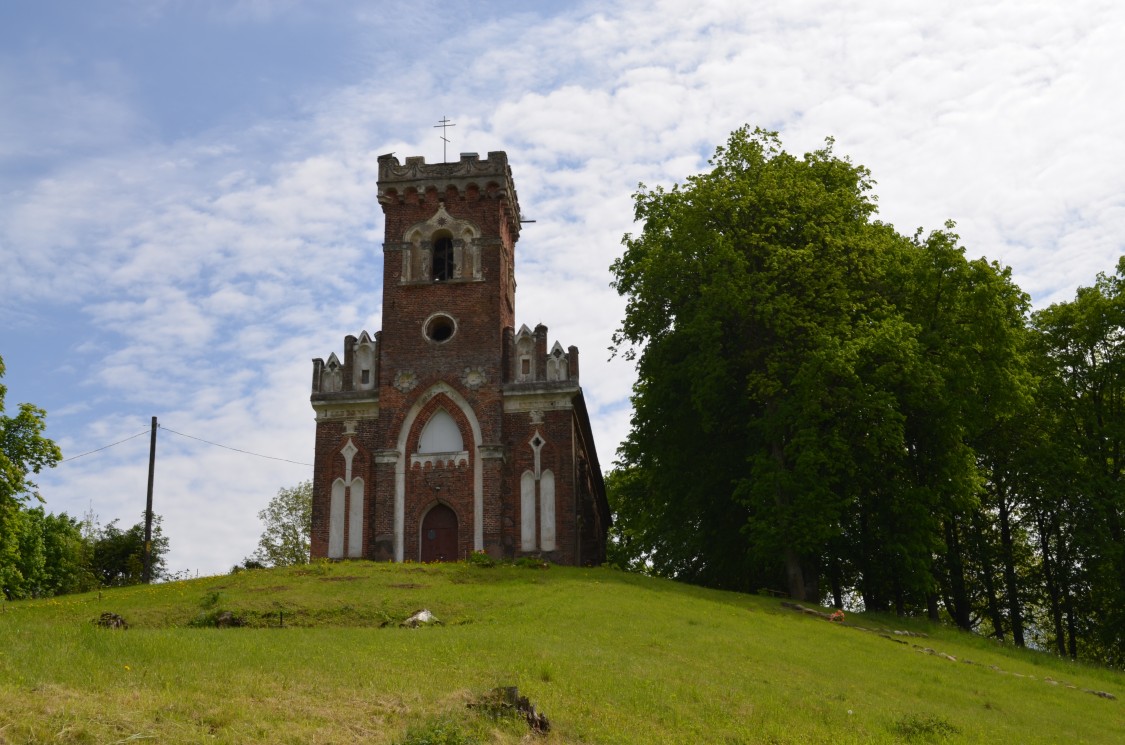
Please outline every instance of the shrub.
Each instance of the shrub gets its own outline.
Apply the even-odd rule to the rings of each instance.
[[[925,738],[933,736],[945,736],[958,734],[960,730],[954,725],[942,718],[932,715],[920,715],[910,714],[899,719],[892,727],[894,733],[906,739]]]
[[[395,745],[477,745],[481,741],[463,730],[463,726],[449,718],[443,718],[410,728],[402,740],[396,741]]]
[[[495,567],[497,563],[493,558],[483,551],[478,551],[470,554],[466,562],[471,566],[490,568]]]

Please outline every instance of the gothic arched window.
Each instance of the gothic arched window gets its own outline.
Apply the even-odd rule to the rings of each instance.
[[[454,278],[454,255],[452,239],[447,236],[435,238],[433,246],[431,278],[435,281],[444,281]]]

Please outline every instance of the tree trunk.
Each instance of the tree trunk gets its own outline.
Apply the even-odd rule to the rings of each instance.
[[[1074,602],[1072,594],[1068,591],[1065,596],[1066,621],[1067,631],[1067,641],[1068,653],[1071,659],[1077,659],[1077,648],[1076,639],[1077,635]]]
[[[833,560],[830,576],[833,600],[833,606],[838,609],[843,609],[842,599],[843,591],[838,560]]]
[[[796,553],[792,548],[787,547],[784,551],[784,556],[786,567],[786,572],[789,596],[795,600],[806,600],[804,578],[799,556]]]
[[[1020,647],[1024,647],[1025,643],[1022,619],[1022,611],[1019,599],[1020,594],[1016,575],[1014,549],[1012,537],[1010,519],[1010,506],[1005,485],[1002,480],[997,485],[998,495],[999,519],[1004,570],[1004,577],[1008,599],[1009,618],[1014,643]]]
[[[982,578],[985,589],[986,605],[988,615],[993,628],[993,635],[1002,642],[1005,637],[1004,619],[1000,610],[1000,605],[995,590],[995,586],[990,565],[985,565],[982,569]]]
[[[1059,582],[1055,563],[1051,556],[1051,532],[1047,524],[1047,517],[1043,512],[1039,512],[1036,517],[1036,524],[1038,531],[1038,541],[1040,548],[1045,590],[1047,594],[1054,633],[1054,640],[1057,651],[1060,656],[1066,656],[1065,636],[1063,624]]]
[[[950,608],[951,614],[956,625],[967,631],[971,631],[971,610],[966,590],[960,542],[956,526],[956,518],[950,517],[945,522],[949,587],[949,600],[952,604]]]
[[[997,596],[993,572],[993,562],[989,546],[987,532],[980,514],[975,512],[972,519],[981,568],[981,580],[985,591],[986,611],[993,628],[993,635],[1000,640],[1004,640],[1004,621]]]
[[[806,600],[806,592],[803,569],[801,565],[800,557],[790,544],[789,536],[782,536],[786,544],[783,554],[785,565],[788,590],[790,597],[796,600]],[[775,501],[780,513],[784,513],[789,508],[789,500],[782,487],[780,475],[784,473],[786,468],[783,444],[775,440],[771,445],[771,456],[774,461],[778,476],[775,479]]]
[[[926,596],[928,620],[937,623],[940,619],[938,603],[938,595],[933,592],[927,592]]]
[[[813,603],[819,605],[823,599],[820,583],[820,572],[818,568],[814,568],[808,560],[802,562],[803,572],[803,579],[806,602]]]

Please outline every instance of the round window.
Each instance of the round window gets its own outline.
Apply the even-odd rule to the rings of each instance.
[[[432,341],[440,343],[449,340],[454,334],[456,330],[456,325],[454,319],[446,315],[441,314],[437,314],[428,319],[425,325],[424,332],[426,337]]]

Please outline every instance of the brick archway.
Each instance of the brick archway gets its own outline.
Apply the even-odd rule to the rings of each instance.
[[[394,560],[400,562],[405,559],[407,469],[411,458],[408,448],[408,442],[416,420],[433,399],[442,396],[463,415],[471,433],[471,443],[466,441],[472,473],[472,515],[465,517],[472,529],[472,549],[478,551],[483,550],[483,472],[480,454],[481,438],[481,429],[475,413],[464,397],[446,382],[437,382],[417,397],[407,412],[400,427],[397,445],[398,457],[395,467],[394,536]]]

